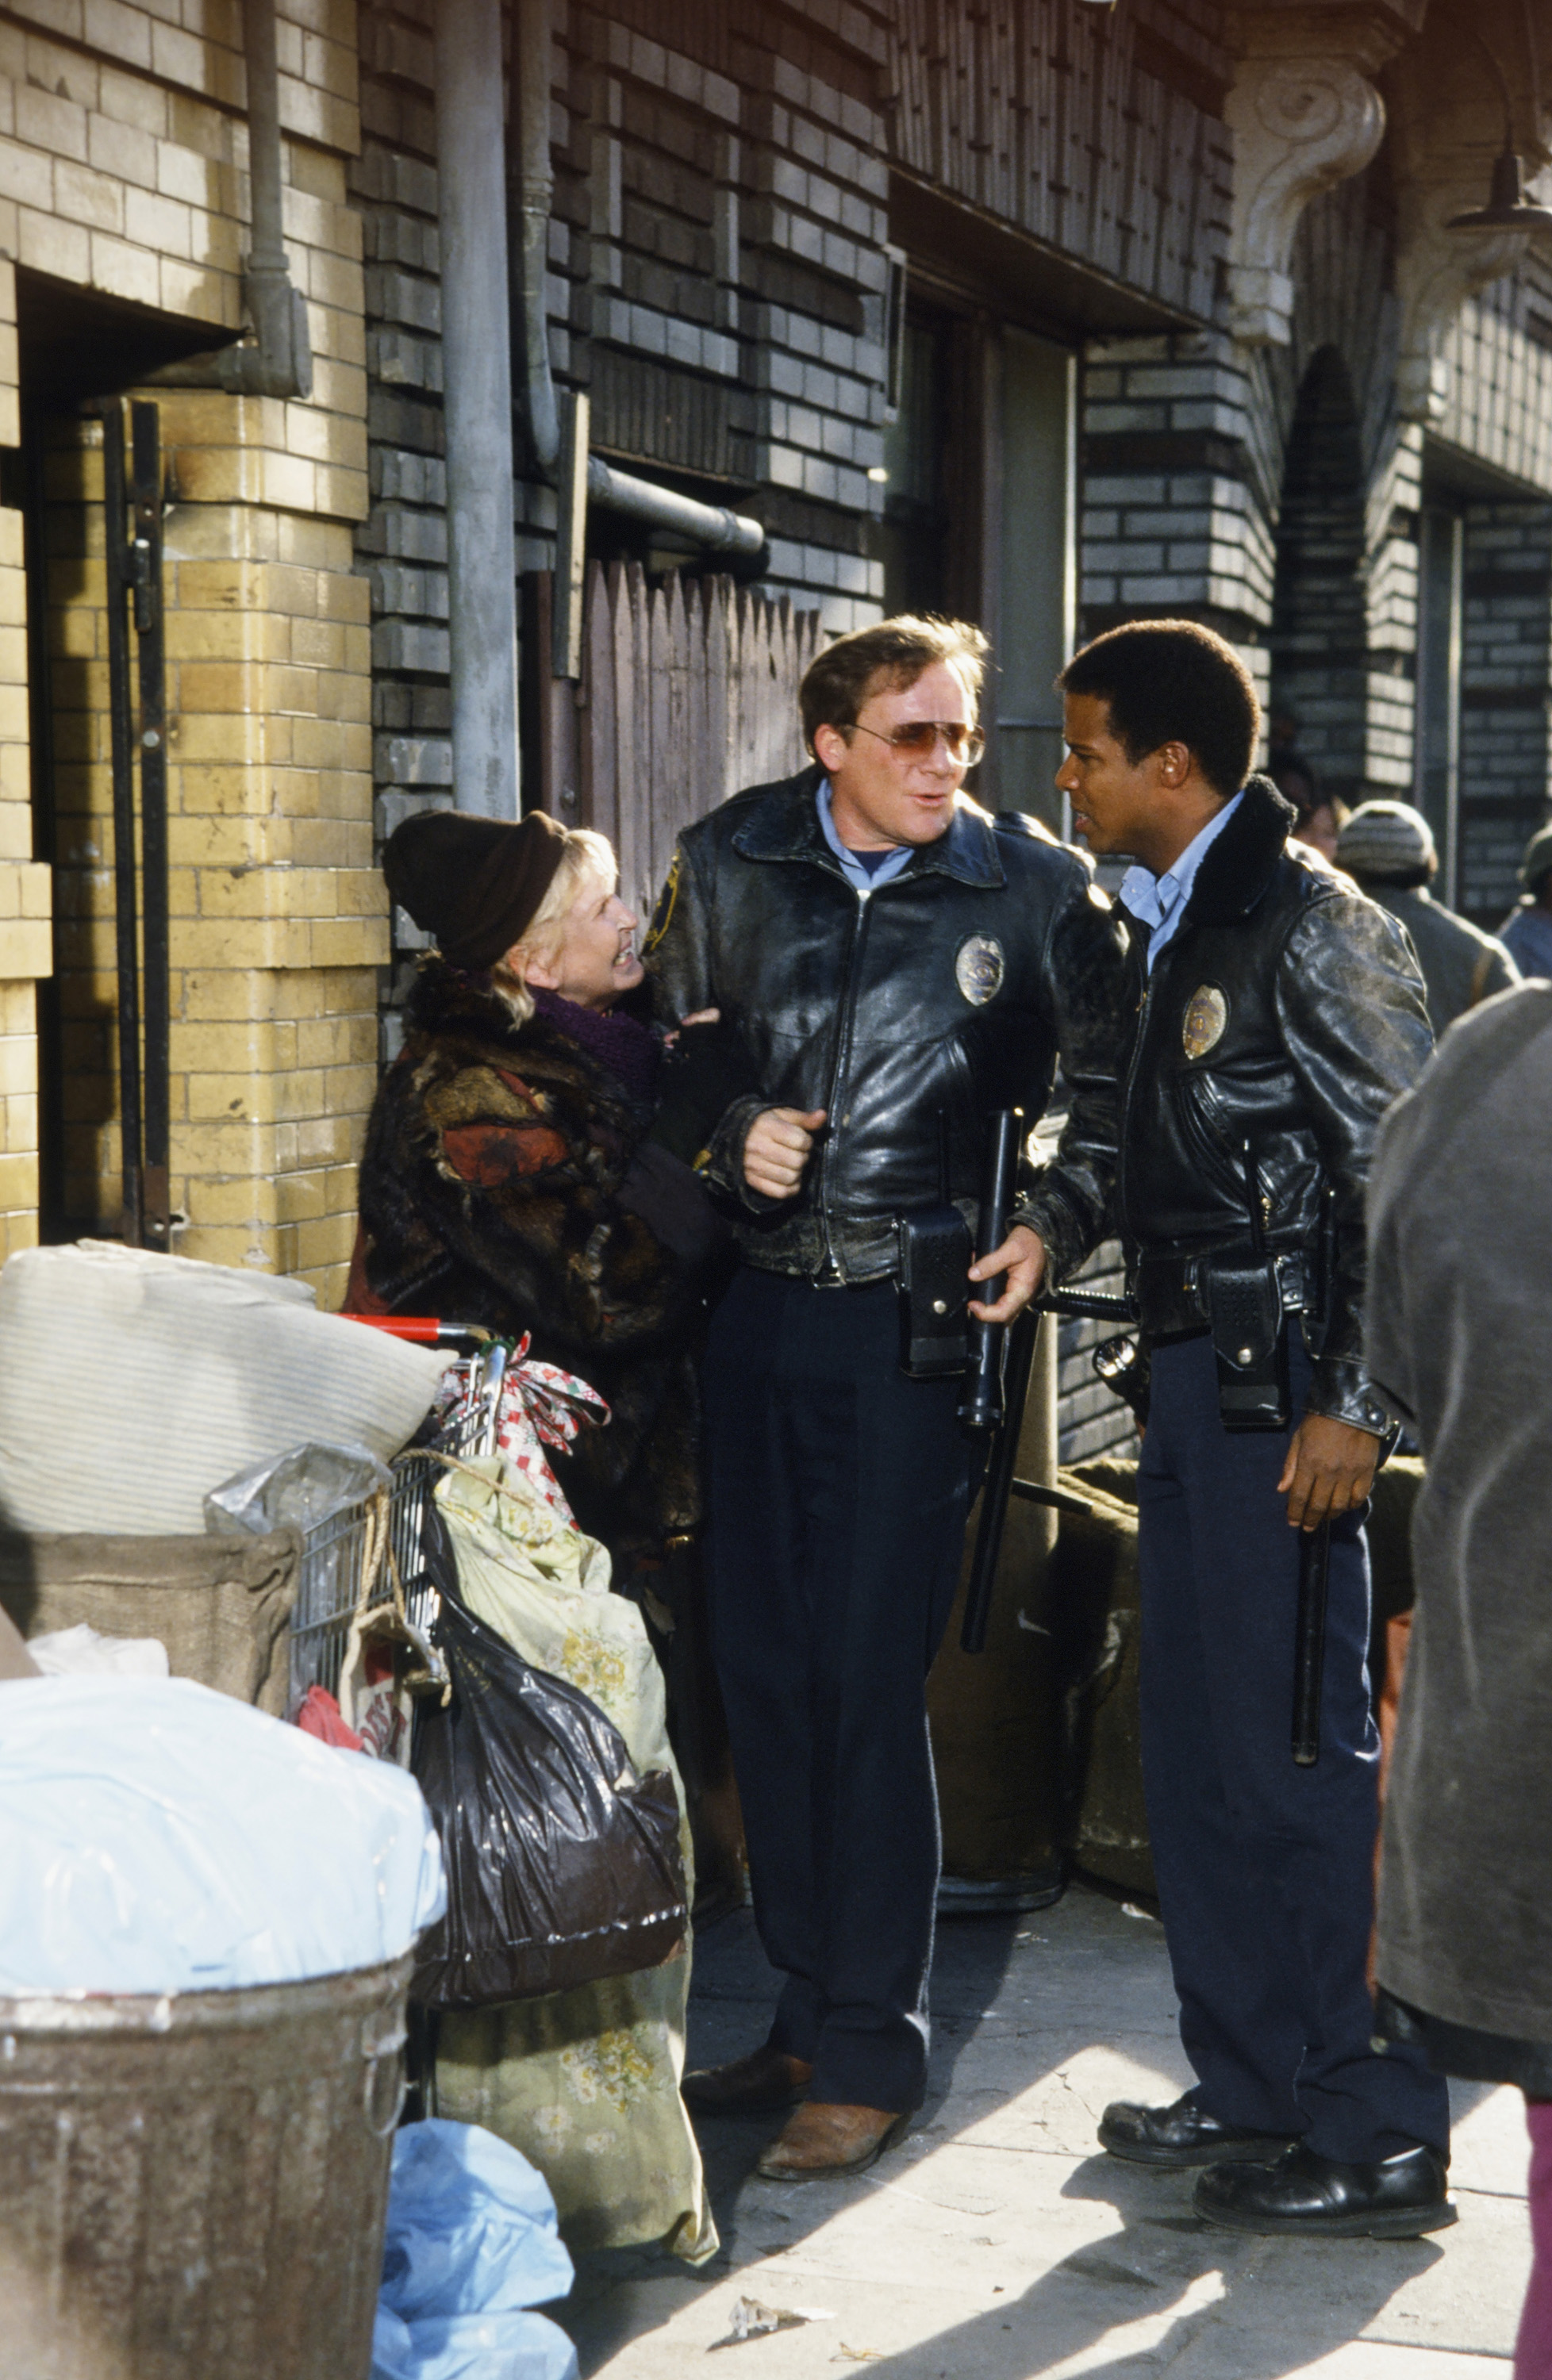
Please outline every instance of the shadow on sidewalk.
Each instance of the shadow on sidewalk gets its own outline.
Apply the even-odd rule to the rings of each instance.
[[[998,2242],[970,2239],[954,2216],[998,2211],[991,2227],[1010,2244],[1062,2229],[1055,2198],[1113,2206],[1121,2228],[1075,2247],[1018,2291],[911,2348],[866,2361],[889,2380],[1028,2380],[1081,2356],[1086,2380],[1171,2368],[1179,2380],[1279,2380],[1364,2334],[1394,2294],[1440,2260],[1438,2242],[1266,2240],[1207,2228],[1191,2211],[1194,2173],[1158,2175],[1088,2153],[1106,2085],[1089,2053],[1115,2051],[1126,2083],[1172,2096],[1187,2079],[1161,1927],[1080,1885],[1059,1906],[1025,1915],[952,1919],[940,1926],[932,1987],[933,2046],[928,2100],[907,2143],[858,2182],[782,2188],[749,2180],[755,2162],[783,2119],[709,2120],[697,2127],[722,2249],[697,2274],[648,2249],[584,2259],[562,2323],[577,2339],[584,2374],[602,2373],[634,2338],[646,2342],[712,2285],[748,2274],[753,2295],[798,2305],[861,2287],[850,2323],[865,2322],[869,2289],[960,2284],[942,2270]],[[744,2053],[763,2040],[778,1994],[747,1912],[736,1912],[697,1942],[688,2062],[702,2066]],[[901,2222],[879,2239],[879,2268],[824,2282],[802,2264],[780,2283],[758,2269],[902,2185]],[[942,2151],[976,2160],[975,2169],[934,2165]],[[1010,2281],[1033,2260],[1011,2252]],[[837,2361],[828,2331],[814,2350]],[[1087,2086],[1067,2083],[1070,2070],[1088,2073]]]
[[[1112,2204],[1125,2228],[1114,2236],[1077,2248],[1017,2298],[899,2353],[869,2362],[881,2380],[1027,2380],[1083,2355],[1085,2380],[1119,2380],[1121,2375],[1170,2370],[1190,2380],[1273,2380],[1305,2369],[1362,2335],[1399,2289],[1439,2261],[1444,2251],[1437,2241],[1267,2241],[1207,2227],[1189,2210],[1193,2175],[1170,2177],[1173,2190],[1161,2190],[1161,2178],[1099,2155],[1070,2175],[1061,2196]],[[1308,2286],[1311,2259],[1322,2261],[1320,2289]],[[1103,2339],[1112,2350],[1103,2361],[1085,2353]]]

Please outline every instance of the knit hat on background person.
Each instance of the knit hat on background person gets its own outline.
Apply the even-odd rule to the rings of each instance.
[[[1527,844],[1519,873],[1519,880],[1528,892],[1536,894],[1546,876],[1552,872],[1552,821],[1539,828]]]
[[[1426,880],[1437,851],[1432,832],[1425,817],[1413,806],[1394,799],[1374,799],[1359,806],[1341,827],[1335,850],[1338,866],[1358,879],[1415,885]]]
[[[443,957],[455,966],[477,970],[491,966],[519,940],[534,917],[557,870],[567,839],[567,831],[541,812],[531,812],[520,821],[506,821],[446,810],[419,813],[404,820],[386,842],[382,870],[392,897],[436,943]]]

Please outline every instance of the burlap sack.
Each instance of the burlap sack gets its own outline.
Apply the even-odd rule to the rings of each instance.
[[[1061,1685],[1059,1736],[1064,1806],[1064,1840],[1076,1867],[1130,1892],[1152,1897],[1155,1888],[1142,1781],[1138,1687],[1140,1631],[1135,1464],[1103,1459],[1077,1465],[1061,1483],[1092,1500],[1088,1515],[1062,1514],[1053,1566],[1053,1604]]]
[[[172,1675],[191,1679],[283,1718],[286,1713],[290,1616],[297,1591],[300,1539],[294,1530],[260,1537],[163,1537],[84,1535],[0,1536],[0,1605],[26,1638],[86,1622],[107,1635],[158,1638],[165,1647]]]

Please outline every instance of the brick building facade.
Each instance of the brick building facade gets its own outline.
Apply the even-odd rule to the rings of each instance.
[[[513,527],[525,703],[522,798],[554,799],[532,720],[552,674],[547,582],[560,539],[584,528],[525,395],[518,131],[525,100],[549,105],[542,334],[560,404],[585,395],[594,462],[764,529],[745,577],[842,630],[908,603],[972,613],[998,648],[984,792],[1059,820],[1052,673],[1074,637],[1133,615],[1180,612],[1217,625],[1247,653],[1284,739],[1341,795],[1407,792],[1436,820],[1459,905],[1491,921],[1509,905],[1517,849],[1546,809],[1552,639],[1552,244],[1532,226],[1447,228],[1484,200],[1499,148],[1546,167],[1552,115],[1516,0],[1479,0],[1469,30],[1431,0],[503,0],[512,211]],[[285,245],[314,357],[307,393],[240,394],[190,363],[243,327],[252,227],[244,41],[229,0],[16,0],[0,14],[0,1185],[6,1243],[113,1225],[120,1162],[101,409],[128,395],[158,404],[165,485],[172,1244],[200,1256],[304,1273],[332,1301],[343,1283],[361,1126],[415,935],[387,915],[372,853],[401,816],[455,793],[442,224],[433,0],[278,0]],[[588,505],[582,559],[686,577],[726,564],[678,527],[600,500]]]
[[[6,1033],[6,1243],[120,1228],[115,847],[101,403],[131,387],[159,407],[164,497],[171,1243],[196,1256],[336,1283],[351,1241],[358,1127],[375,1079],[377,970],[389,953],[371,838],[370,590],[357,572],[354,530],[368,510],[361,224],[346,195],[346,165],[359,146],[352,10],[294,10],[278,26],[285,247],[311,334],[311,389],[307,400],[143,383],[142,375],[237,333],[250,214],[239,11],[71,5],[9,8],[0,28],[0,403],[6,407],[6,577],[5,731],[33,761],[0,778],[10,892],[0,933]]]

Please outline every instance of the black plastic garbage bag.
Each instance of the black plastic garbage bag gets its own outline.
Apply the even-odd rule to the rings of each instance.
[[[685,1939],[688,1917],[674,1781],[664,1770],[637,1775],[618,1730],[571,1683],[533,1668],[444,1590],[435,1637],[447,1659],[453,1691],[446,1707],[428,1700],[418,1706],[412,1764],[441,1838],[448,1885],[448,1913],[422,1940],[411,1997],[427,2007],[466,2009],[556,1991],[660,1964]]]

